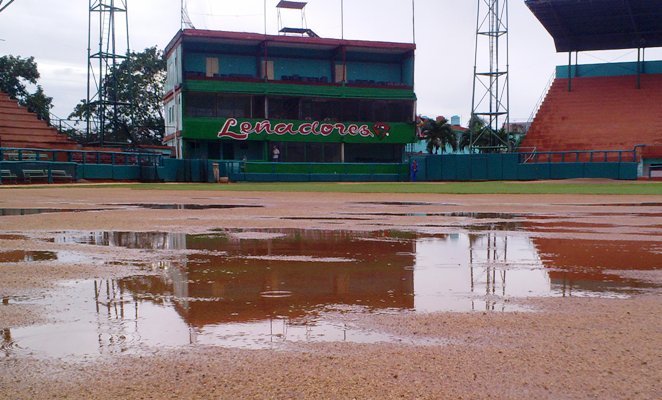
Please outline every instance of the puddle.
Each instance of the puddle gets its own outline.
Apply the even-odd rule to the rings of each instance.
[[[15,216],[32,215],[46,213],[56,213],[79,212],[98,211],[102,211],[105,209],[65,209],[43,208],[0,208],[0,216]]]
[[[390,202],[386,201],[384,202],[355,202],[351,204],[366,205],[375,205],[398,206],[427,206],[434,205],[443,206],[454,206],[458,204],[446,203],[440,203],[418,202],[408,202],[394,201]]]
[[[342,341],[361,343],[387,342],[420,345],[440,343],[421,339],[397,337],[360,327],[361,318],[375,313],[422,313],[442,311],[489,311],[502,312],[527,310],[512,301],[519,298],[549,296],[582,296],[620,298],[643,292],[659,289],[660,285],[619,271],[653,271],[662,269],[662,244],[658,242],[608,241],[539,238],[493,231],[427,235],[396,231],[366,232],[273,229],[245,231],[235,230],[203,235],[154,232],[65,232],[55,234],[55,242],[161,250],[188,250],[185,257],[175,262],[161,262],[152,266],[153,274],[118,279],[70,282],[37,302],[50,309],[56,323],[3,331],[3,350],[10,354],[32,353],[45,356],[96,355],[149,351],[154,348],[207,345],[247,348],[263,348],[309,342]]]
[[[27,236],[22,235],[10,234],[0,234],[0,240],[27,240]]]
[[[203,205],[199,204],[146,204],[136,203],[134,204],[108,204],[115,206],[138,207],[148,209],[178,210],[198,210],[221,209],[248,208],[262,208],[265,206],[257,205],[252,205],[240,204],[242,205],[224,204]]]
[[[35,251],[15,250],[13,251],[0,251],[0,263],[16,263],[25,262],[48,261],[57,260],[58,258],[57,253],[49,251]]]

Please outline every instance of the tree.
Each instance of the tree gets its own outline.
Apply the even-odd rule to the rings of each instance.
[[[0,90],[8,94],[10,98],[17,100],[19,104],[28,108],[28,110],[37,114],[38,118],[50,123],[50,111],[52,107],[52,98],[45,95],[42,87],[36,83],[40,77],[34,57],[24,58],[9,55],[0,57]],[[30,84],[36,85],[36,92],[30,93],[26,85]]]
[[[127,59],[105,77],[102,88],[109,99],[114,99],[119,105],[117,111],[117,118],[114,117],[114,109],[108,106],[103,109],[105,135],[104,140],[132,144],[161,144],[165,130],[162,103],[163,90],[166,76],[166,61],[162,52],[155,46],[138,53],[132,52]],[[100,111],[100,105],[95,102],[89,105],[82,99],[68,118],[86,120],[89,116],[93,119],[97,119]]]
[[[469,130],[462,135],[459,145],[460,149],[467,149],[471,147],[478,148],[481,153],[493,153],[502,152],[506,149],[513,149],[513,144],[509,139],[509,134],[502,128],[496,132],[480,117],[473,115],[469,122]]]
[[[458,148],[457,137],[447,119],[443,117],[439,117],[435,120],[423,117],[421,131],[427,142],[427,152],[437,154],[440,149],[443,154],[448,145],[455,151]]]

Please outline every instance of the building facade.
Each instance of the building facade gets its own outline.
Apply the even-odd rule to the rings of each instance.
[[[173,147],[178,158],[232,160],[304,162],[399,162],[403,159],[406,144],[415,142],[414,44],[329,39],[187,29],[179,32],[166,48],[167,62],[167,79],[164,100],[166,118],[166,144]]]

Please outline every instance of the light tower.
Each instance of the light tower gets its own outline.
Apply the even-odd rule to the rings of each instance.
[[[119,130],[119,111],[122,106],[130,106],[130,102],[121,102],[118,95],[119,84],[117,71],[120,64],[127,59],[130,51],[129,37],[127,0],[89,0],[88,49],[87,103],[89,111],[87,115],[87,141],[94,134],[99,145],[104,146],[106,134],[115,133]],[[98,46],[93,51],[92,36],[98,34]]]
[[[509,127],[509,77],[508,73],[509,65],[508,40],[508,0],[478,0],[476,32],[472,109],[471,118],[481,118],[485,123],[484,127],[476,132],[471,128],[470,149],[471,153],[478,148],[479,143],[491,150],[510,149],[508,138],[499,136],[498,132],[502,126]]]
[[[1,12],[6,9],[9,5],[15,1],[16,0],[8,0],[5,2],[4,0],[0,0],[0,12]]]

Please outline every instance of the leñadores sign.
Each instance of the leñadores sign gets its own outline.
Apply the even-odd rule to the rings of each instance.
[[[238,140],[247,140],[250,134],[261,134],[281,136],[284,135],[295,135],[306,136],[310,135],[319,136],[329,136],[333,134],[365,137],[375,137],[382,139],[389,135],[390,125],[383,123],[376,123],[371,126],[367,124],[358,124],[330,123],[318,121],[305,122],[300,124],[296,124],[291,122],[281,122],[275,123],[269,120],[264,120],[256,122],[247,121],[239,122],[234,118],[229,118],[223,124],[217,136],[220,138],[230,138]]]

